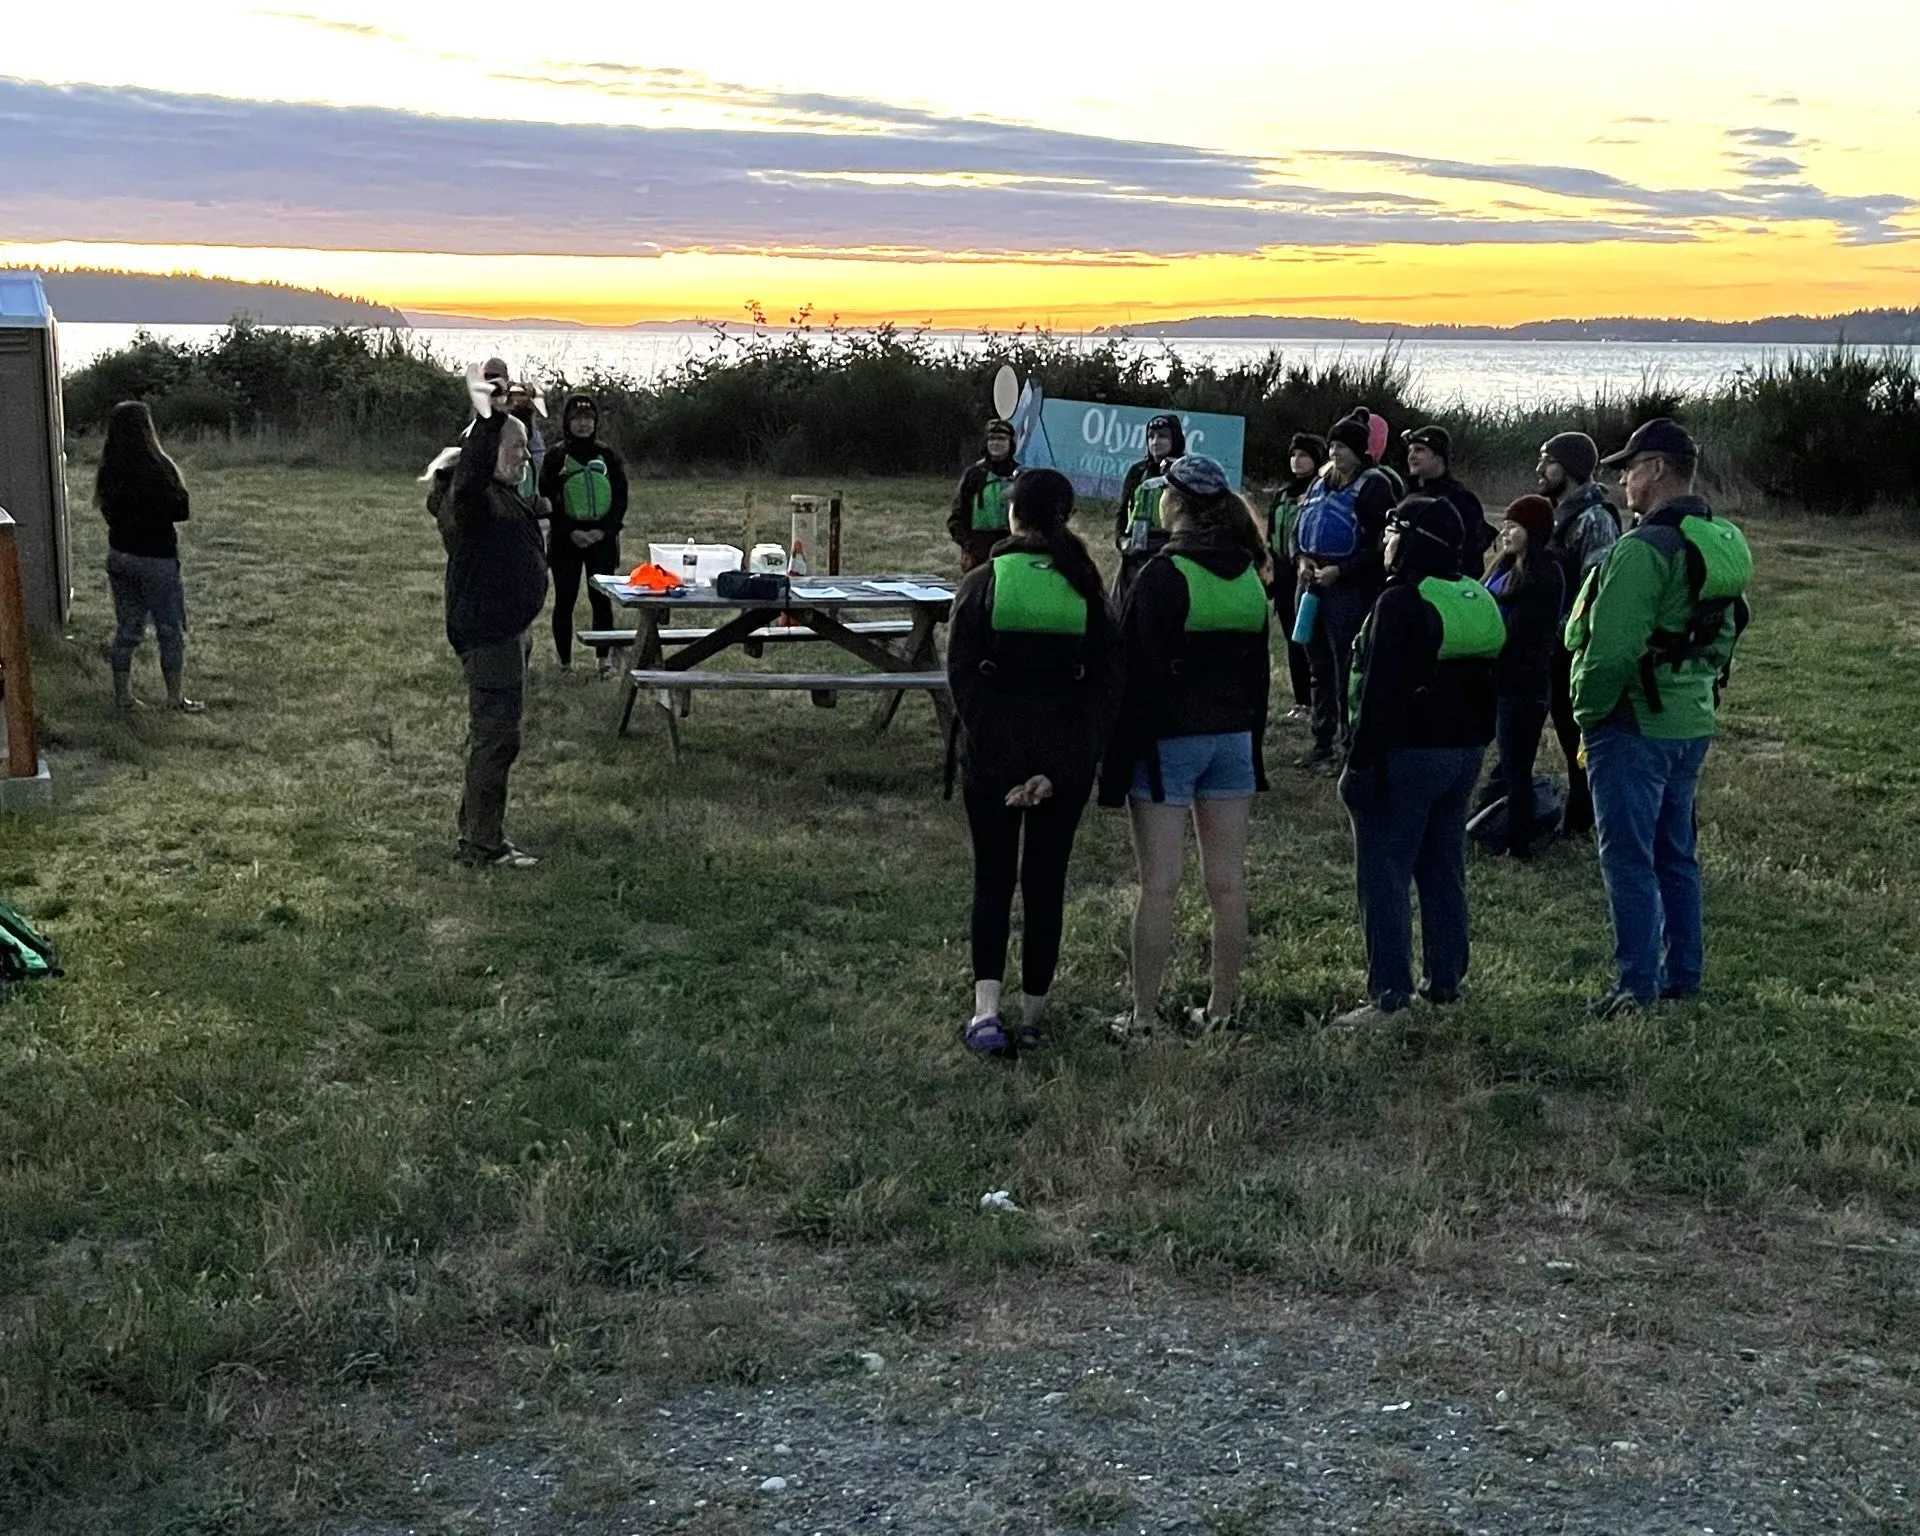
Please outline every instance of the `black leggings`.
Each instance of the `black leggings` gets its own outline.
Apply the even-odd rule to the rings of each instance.
[[[1011,907],[1017,882],[1023,895],[1022,992],[1038,996],[1050,992],[1061,949],[1066,874],[1079,821],[1091,787],[1055,797],[1028,811],[1005,806],[1005,791],[966,786],[963,794],[975,852],[971,935],[973,972],[976,980],[1003,980],[1011,925]],[[1024,854],[1020,846],[1023,822],[1025,829]]]
[[[563,665],[571,662],[574,637],[573,615],[583,573],[612,574],[619,568],[620,559],[617,536],[605,538],[583,549],[574,545],[568,533],[555,531],[547,553],[554,586],[552,628],[557,657]],[[614,627],[611,599],[589,584],[588,599],[594,629],[606,630]],[[595,647],[597,656],[606,654],[606,647]]]

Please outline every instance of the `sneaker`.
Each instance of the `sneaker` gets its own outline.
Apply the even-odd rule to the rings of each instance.
[[[1189,1040],[1226,1032],[1231,1026],[1231,1019],[1211,1016],[1204,1006],[1194,1006],[1185,1010],[1180,1021],[1180,1033]]]
[[[1644,1011],[1646,1006],[1625,984],[1617,983],[1588,1004],[1589,1015],[1598,1020],[1609,1020],[1634,1016]]]
[[[204,702],[183,696],[168,700],[167,708],[176,713],[194,715],[206,713],[207,706]]]
[[[1370,1001],[1333,1019],[1334,1027],[1345,1029],[1358,1029],[1372,1027],[1391,1022],[1398,1022],[1401,1016],[1407,1011],[1404,1005],[1397,1008],[1388,1008]]]
[[[1453,1006],[1459,1003],[1461,995],[1458,989],[1436,989],[1430,981],[1421,981],[1417,988],[1417,995],[1426,1002],[1437,1007]]]
[[[1672,1002],[1691,1002],[1699,1000],[1702,991],[1699,986],[1679,986],[1667,985],[1660,988],[1659,997],[1661,1001]]]
[[[1139,1021],[1132,1012],[1123,1012],[1112,1016],[1105,1022],[1109,1037],[1119,1043],[1152,1040],[1155,1031],[1153,1020]]]
[[[1011,1058],[1016,1050],[1007,1037],[1001,1020],[996,1016],[971,1019],[962,1027],[962,1040],[967,1049],[977,1054],[997,1059]]]
[[[1283,720],[1288,723],[1305,723],[1311,721],[1311,710],[1308,706],[1295,705],[1286,711]]]
[[[490,854],[475,853],[463,851],[462,857],[471,867],[484,868],[529,869],[539,866],[540,859],[508,842],[499,850]]]

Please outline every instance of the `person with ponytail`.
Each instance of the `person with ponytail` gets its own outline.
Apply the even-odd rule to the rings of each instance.
[[[1025,469],[1013,478],[1008,497],[1008,534],[959,585],[951,617],[947,662],[955,714],[955,746],[975,860],[971,930],[974,1006],[961,1032],[967,1048],[986,1056],[1009,1057],[1041,1043],[1040,1024],[1057,967],[1063,927],[1066,871],[1114,710],[1115,659],[1105,594],[1088,549],[1069,527],[1075,495],[1067,478],[1052,469]],[[1016,1020],[1005,1016],[1002,994],[1015,884],[1023,895],[1024,925],[1020,1009]]]
[[[176,525],[189,519],[190,499],[178,469],[159,442],[149,407],[139,400],[116,404],[109,417],[96,478],[95,501],[109,529],[107,570],[117,624],[109,652],[115,705],[128,710],[142,707],[132,691],[131,663],[151,617],[157,643],[168,709],[183,713],[201,713],[206,706],[183,693],[183,674],[187,620]]]
[[[1234,490],[1219,462],[1192,454],[1168,464],[1160,512],[1169,541],[1139,574],[1120,617],[1120,652],[1125,684],[1116,730],[1102,767],[1101,805],[1129,804],[1140,887],[1132,927],[1132,1008],[1110,1026],[1122,1040],[1153,1032],[1158,1016],[1160,988],[1172,944],[1174,908],[1183,872],[1186,826],[1194,826],[1212,918],[1212,977],[1208,1002],[1185,1015],[1184,1027],[1198,1032],[1227,1023],[1238,1000],[1247,941],[1246,851],[1252,794],[1266,787],[1262,752],[1270,685],[1267,582],[1272,564],[1261,519]]]

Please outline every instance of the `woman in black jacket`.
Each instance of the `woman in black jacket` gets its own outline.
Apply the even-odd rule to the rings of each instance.
[[[1400,504],[1390,516],[1384,550],[1388,579],[1356,641],[1351,707],[1352,741],[1339,789],[1351,817],[1355,842],[1357,891],[1367,958],[1369,1001],[1336,1021],[1344,1026],[1370,1025],[1408,1007],[1413,999],[1411,886],[1418,888],[1426,979],[1418,991],[1437,1005],[1457,1000],[1469,957],[1465,848],[1468,807],[1494,723],[1495,669],[1506,635],[1496,604],[1485,588],[1462,572],[1464,529],[1456,508],[1437,498],[1413,497]]]
[[[959,585],[949,631],[948,668],[956,715],[956,743],[975,861],[971,931],[975,1000],[962,1040],[975,1052],[1001,1058],[1041,1043],[1039,1026],[1057,966],[1062,933],[1066,870],[1112,716],[1114,659],[1105,595],[1088,550],[1067,525],[1075,504],[1071,483],[1056,470],[1021,470],[1010,485],[1009,533]],[[1024,920],[1020,1018],[1011,1027],[1003,1020],[1001,999],[1015,883],[1023,894]]]
[[[168,709],[199,714],[205,705],[184,695],[183,678],[187,616],[175,524],[188,520],[191,502],[177,467],[161,447],[148,406],[139,400],[116,404],[109,417],[96,479],[95,501],[108,526],[108,574],[117,622],[109,653],[115,704],[124,710],[142,707],[132,692],[131,663],[151,617],[158,647]]]
[[[1189,1012],[1184,1025],[1199,1030],[1226,1023],[1238,999],[1247,938],[1245,859],[1252,794],[1266,787],[1262,754],[1269,690],[1267,577],[1271,566],[1260,521],[1230,485],[1223,467],[1210,458],[1191,454],[1169,463],[1160,512],[1169,541],[1143,568],[1129,595],[1120,620],[1125,689],[1115,736],[1102,768],[1101,804],[1129,803],[1140,886],[1132,929],[1132,1011],[1112,1021],[1113,1032],[1122,1039],[1152,1031],[1173,934],[1174,906],[1182,876],[1186,827],[1190,819],[1199,845],[1213,928],[1211,992],[1206,1007]]]
[[[1508,507],[1499,535],[1497,561],[1485,584],[1497,601],[1506,624],[1507,638],[1498,661],[1495,738],[1498,762],[1483,794],[1487,804],[1506,798],[1505,854],[1528,860],[1538,833],[1533,792],[1533,769],[1549,708],[1552,665],[1561,640],[1561,622],[1565,601],[1565,573],[1550,548],[1555,508],[1544,496],[1528,494]]]
[[[593,397],[578,392],[568,399],[562,412],[563,440],[547,451],[539,469],[538,492],[549,506],[548,562],[553,584],[552,633],[559,666],[570,669],[574,637],[573,615],[582,575],[610,575],[621,569],[619,540],[629,506],[629,488],[624,462],[616,450],[598,438],[599,412]],[[613,629],[612,601],[590,581],[586,587],[594,629],[604,632]],[[595,646],[601,677],[612,675],[608,647]]]

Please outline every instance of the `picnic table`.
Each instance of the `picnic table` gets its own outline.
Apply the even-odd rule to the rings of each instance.
[[[621,576],[592,576],[597,588],[636,617],[626,689],[618,730],[625,734],[642,691],[661,692],[674,755],[680,751],[676,715],[687,714],[694,690],[807,691],[823,706],[831,706],[843,690],[878,693],[871,724],[877,733],[887,728],[905,691],[926,691],[931,698],[943,733],[951,724],[951,704],[935,634],[950,615],[955,585],[945,578],[920,575],[839,576],[794,579],[786,599],[721,598],[709,585],[686,588],[676,595],[632,587]],[[865,663],[869,670],[828,672],[761,672],[707,668],[703,664],[735,647],[758,656],[767,645],[804,641],[827,643]],[[725,610],[735,616],[712,627],[677,627],[676,620],[690,615],[712,616]],[[904,611],[905,618],[875,622],[867,616]]]

